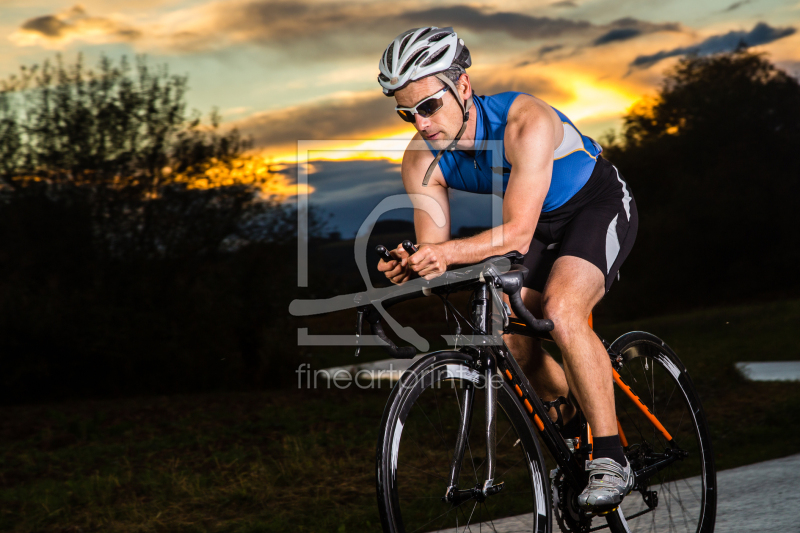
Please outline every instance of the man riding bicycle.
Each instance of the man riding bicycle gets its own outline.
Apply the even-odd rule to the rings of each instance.
[[[534,339],[507,335],[505,341],[539,395],[548,402],[572,392],[593,431],[593,460],[586,463],[590,482],[577,500],[584,509],[597,511],[616,506],[633,489],[634,477],[621,446],[616,423],[611,366],[607,352],[587,322],[591,312],[610,287],[637,236],[638,218],[635,201],[617,169],[599,155],[603,149],[592,139],[581,134],[567,117],[535,96],[514,92],[475,97],[466,68],[471,66],[470,52],[452,28],[427,27],[406,31],[393,40],[380,59],[378,80],[387,96],[395,96],[399,115],[418,129],[413,141],[425,141],[431,150],[406,150],[402,164],[402,179],[408,195],[426,195],[440,204],[447,221],[440,228],[423,208],[415,209],[414,222],[419,250],[411,257],[400,244],[388,262],[381,260],[378,267],[392,283],[402,284],[414,274],[430,279],[443,274],[451,265],[476,263],[485,258],[516,250],[526,255],[523,263],[529,270],[522,291],[523,301],[535,316],[551,319],[556,327],[551,334],[563,354],[563,369]],[[503,188],[502,244],[494,244],[492,229],[465,239],[451,239],[448,188],[491,195],[493,180],[501,179]],[[562,405],[565,439],[578,436],[579,424],[574,408]],[[502,141],[503,166],[493,166],[489,141]]]

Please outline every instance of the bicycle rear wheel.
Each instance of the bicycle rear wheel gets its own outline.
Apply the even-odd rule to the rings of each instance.
[[[456,504],[444,501],[466,393],[472,395],[471,419],[468,424],[468,436],[457,484],[458,489],[467,490],[483,483],[483,463],[485,456],[485,375],[475,370],[470,356],[457,352],[440,352],[421,359],[408,370],[392,391],[381,422],[377,451],[377,479],[378,503],[384,531],[395,533],[412,533],[432,531],[504,531],[545,533],[551,531],[548,486],[542,455],[527,413],[507,384],[499,380],[495,384],[498,400],[496,435],[496,483],[504,482],[503,490],[481,501],[472,496]]]
[[[637,487],[624,500],[620,508],[621,512],[607,516],[612,531],[706,533],[713,533],[716,510],[716,474],[710,437],[705,415],[699,399],[685,368],[673,351],[654,335],[642,332],[632,332],[622,336],[612,344],[611,351],[623,356],[623,365],[619,372],[621,379],[663,425],[673,439],[671,443],[648,419],[619,387],[615,387],[617,417],[628,442],[626,453],[635,470],[640,471],[672,457],[673,461],[642,482],[637,481]]]

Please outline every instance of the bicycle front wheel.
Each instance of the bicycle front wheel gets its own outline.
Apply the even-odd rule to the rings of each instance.
[[[613,531],[652,532],[711,533],[714,529],[716,506],[716,474],[707,422],[698,396],[684,366],[672,350],[653,334],[631,331],[612,343],[611,351],[623,357],[620,378],[660,422],[672,440],[668,439],[636,405],[624,390],[617,388],[615,400],[619,424],[627,440],[626,455],[636,471],[654,468],[656,472],[638,481],[635,490],[622,501],[621,512],[607,517]]]
[[[440,352],[422,358],[405,372],[391,393],[381,423],[377,451],[377,479],[378,503],[384,531],[394,533],[411,533],[435,531],[490,531],[546,533],[550,531],[549,490],[541,451],[527,412],[507,384],[500,379],[493,385],[497,392],[495,484],[503,482],[502,491],[484,498],[466,497],[452,503],[445,500],[449,477],[466,398],[468,409],[466,440],[456,488],[465,491],[484,484],[483,465],[486,454],[485,431],[485,376],[473,367],[472,357],[459,352]]]

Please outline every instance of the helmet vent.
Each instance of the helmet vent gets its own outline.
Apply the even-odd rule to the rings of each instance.
[[[405,74],[411,66],[415,64],[420,57],[422,55],[427,53],[428,47],[426,47],[419,50],[409,57],[405,64],[401,67],[400,74]]]
[[[393,42],[387,49],[385,53],[386,64],[387,68],[391,71],[393,68],[393,55],[394,47],[395,43]]]
[[[449,34],[445,32],[440,32],[432,36],[428,37],[428,41],[431,42],[437,42],[447,37]]]
[[[422,66],[426,66],[434,63],[443,57],[448,51],[450,47],[448,46],[435,52],[432,56],[428,58],[423,62],[422,61]]]
[[[400,56],[404,53],[409,41],[413,35],[413,33],[409,33],[401,42],[400,45]]]
[[[415,40],[414,42],[415,44],[419,42],[424,40],[427,41],[427,36],[428,32],[436,28],[428,27],[423,31],[421,32]]]

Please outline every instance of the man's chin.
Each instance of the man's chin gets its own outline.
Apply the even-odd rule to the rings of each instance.
[[[427,142],[436,150],[441,150],[446,149],[449,145],[452,140],[445,138],[440,134],[436,139],[428,139]]]

